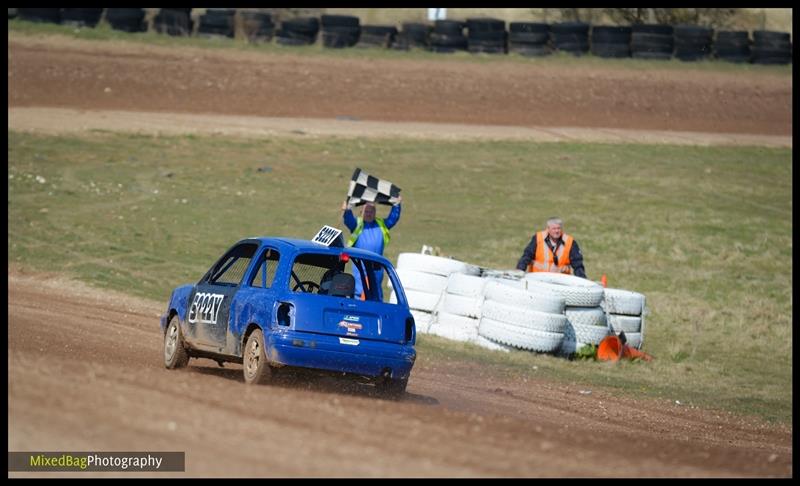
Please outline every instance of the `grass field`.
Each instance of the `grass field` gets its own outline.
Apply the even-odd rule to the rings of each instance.
[[[786,149],[503,142],[448,142],[282,138],[259,140],[213,137],[153,137],[96,132],[80,137],[54,137],[8,132],[8,264],[70,275],[90,283],[166,302],[172,287],[197,280],[221,253],[242,236],[277,235],[309,238],[324,224],[342,227],[339,208],[355,166],[392,181],[403,189],[404,211],[386,254],[394,262],[399,252],[418,252],[424,243],[440,247],[445,254],[485,267],[512,269],[531,236],[550,215],[560,215],[584,251],[588,276],[595,280],[607,273],[610,286],[644,292],[650,311],[644,349],[656,357],[654,363],[609,363],[574,361],[528,353],[490,353],[425,335],[420,340],[420,355],[457,355],[496,364],[514,373],[617,388],[626,393],[641,394],[790,422],[792,407],[792,153]]]
[[[334,49],[324,48],[320,41],[310,46],[283,46],[274,42],[251,44],[242,39],[187,37],[176,37],[149,32],[145,33],[127,33],[111,29],[107,24],[101,23],[95,28],[78,28],[55,24],[37,23],[15,19],[8,21],[9,40],[42,36],[57,36],[91,41],[120,42],[171,47],[190,47],[206,49],[234,49],[240,51],[280,55],[321,56],[339,58],[377,59],[427,61],[439,63],[444,62],[469,62],[487,64],[510,62],[538,66],[564,66],[578,68],[603,68],[648,71],[656,69],[698,70],[698,71],[773,75],[777,73],[792,76],[792,65],[766,65],[738,64],[715,60],[695,62],[685,62],[675,59],[667,61],[650,61],[638,59],[609,59],[589,55],[577,57],[564,53],[557,53],[549,56],[534,58],[513,54],[506,55],[474,54],[463,52],[440,54],[417,49],[407,51],[379,48],[362,48]]]

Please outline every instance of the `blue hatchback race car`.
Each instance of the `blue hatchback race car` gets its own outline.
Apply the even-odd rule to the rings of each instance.
[[[378,254],[353,248],[331,247],[307,240],[261,237],[241,240],[228,250],[196,284],[183,285],[174,289],[160,324],[164,337],[164,361],[167,369],[186,367],[190,358],[211,358],[219,363],[234,362],[243,364],[244,381],[249,384],[269,382],[276,368],[286,366],[308,368],[357,375],[376,385],[384,394],[395,397],[403,395],[415,360],[415,324],[399,279],[390,262]],[[397,304],[382,300],[381,283],[384,272],[388,277],[396,295]],[[354,295],[354,267],[365,291],[360,295]]]

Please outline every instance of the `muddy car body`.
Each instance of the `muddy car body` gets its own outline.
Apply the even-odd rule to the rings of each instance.
[[[245,381],[249,383],[269,382],[275,369],[285,366],[316,369],[353,375],[368,379],[388,394],[399,395],[403,393],[416,357],[415,344],[416,330],[399,278],[388,260],[374,253],[353,248],[329,247],[306,240],[260,237],[241,240],[228,250],[196,284],[183,285],[174,289],[160,323],[164,338],[164,355],[166,368],[178,368],[186,365],[193,356],[243,364]],[[371,291],[381,285],[382,273],[386,274],[397,296],[397,304],[381,300],[381,292]],[[358,267],[364,293],[353,296],[355,282],[353,269]]]

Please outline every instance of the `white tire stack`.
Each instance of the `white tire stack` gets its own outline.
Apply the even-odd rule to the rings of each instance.
[[[451,274],[460,273],[471,275],[480,275],[479,267],[452,259],[416,253],[401,253],[398,257],[396,272],[403,286],[408,303],[414,317],[418,333],[425,333],[432,332],[433,318],[432,313],[440,303],[448,283],[448,278]],[[389,302],[396,302],[396,296],[393,290]],[[462,335],[454,332],[454,336]],[[452,325],[464,324],[459,322]]]
[[[450,339],[478,344],[478,326],[483,296],[483,287],[486,280],[477,276],[460,273],[454,273],[449,276],[445,290],[435,312],[429,333]]]
[[[527,291],[535,295],[545,292],[556,294],[564,298],[565,304],[564,313],[567,323],[564,333],[564,337],[560,352],[564,354],[573,354],[587,344],[598,344],[610,333],[605,312],[601,306],[604,296],[604,287],[592,281],[571,275],[546,272],[536,272],[526,274]]]
[[[606,288],[604,292],[604,299],[601,305],[605,311],[610,328],[617,335],[624,331],[628,345],[633,348],[639,349],[643,346],[644,334],[645,298],[643,294],[626,290]]]
[[[503,345],[538,352],[553,352],[561,347],[567,323],[566,317],[563,313],[565,303],[563,298],[545,291],[537,295],[493,279],[489,279],[484,288],[484,298],[479,326],[479,335],[493,342]]]

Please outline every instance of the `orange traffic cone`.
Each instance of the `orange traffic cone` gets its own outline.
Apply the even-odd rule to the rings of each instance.
[[[600,343],[597,352],[597,359],[604,361],[617,361],[621,358],[636,359],[642,359],[646,361],[650,361],[654,358],[648,354],[630,347],[626,344],[617,336],[614,335],[605,337]]]
[[[604,288],[607,287],[607,278],[605,274],[603,274],[601,278],[601,283]]]

